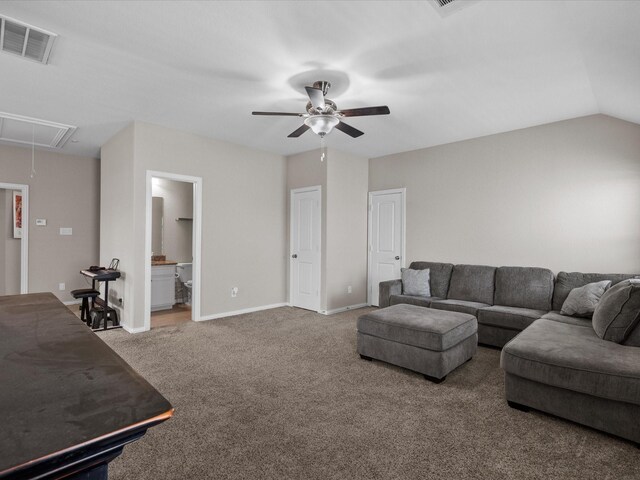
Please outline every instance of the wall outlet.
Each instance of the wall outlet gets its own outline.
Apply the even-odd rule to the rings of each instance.
[[[47,224],[47,220],[45,219],[36,219],[35,223],[37,227],[38,226],[46,226]]]
[[[231,297],[237,297],[239,289],[237,288],[239,287],[233,287],[231,290]]]
[[[59,291],[63,291],[67,288],[66,287],[65,283],[59,283]]]
[[[68,236],[72,235],[72,228],[70,227],[61,227],[59,230],[59,234],[61,235]]]
[[[348,286],[347,287],[347,293],[350,294],[352,293],[352,286],[350,285]]]

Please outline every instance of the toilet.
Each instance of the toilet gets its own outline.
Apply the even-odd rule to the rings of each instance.
[[[176,270],[177,276],[184,286],[187,292],[187,296],[186,305],[191,305],[192,279],[192,263],[177,263]]]

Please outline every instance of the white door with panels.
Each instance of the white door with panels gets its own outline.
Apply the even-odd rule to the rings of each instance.
[[[291,191],[290,208],[291,213],[290,224],[290,302],[293,306],[315,311],[320,311],[321,242],[321,186],[296,189]]]
[[[379,283],[388,280],[396,279],[401,277],[401,268],[404,264],[405,234],[405,189],[395,189],[369,193],[369,229],[368,298],[371,305],[379,306]]]

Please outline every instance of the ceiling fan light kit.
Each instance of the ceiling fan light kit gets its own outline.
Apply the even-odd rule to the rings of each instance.
[[[295,139],[310,129],[319,136],[323,138],[335,128],[355,139],[365,133],[343,122],[341,118],[346,117],[381,115],[390,114],[388,106],[367,107],[344,110],[340,111],[334,101],[324,98],[332,84],[327,81],[317,81],[310,87],[305,87],[309,100],[306,106],[307,113],[267,112],[253,111],[252,115],[283,116],[297,116],[305,118],[303,125],[287,136]]]
[[[305,119],[304,123],[311,128],[312,131],[321,137],[323,137],[327,134],[331,132],[332,130],[340,121],[338,118],[332,115],[314,115],[316,116],[311,116]]]

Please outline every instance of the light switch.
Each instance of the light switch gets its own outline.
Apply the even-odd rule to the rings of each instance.
[[[36,219],[35,223],[37,227],[38,226],[46,226],[47,224],[47,220],[45,219]]]
[[[59,233],[60,231],[60,235],[72,235],[72,228],[70,227],[61,227]]]

